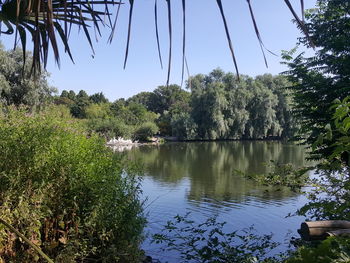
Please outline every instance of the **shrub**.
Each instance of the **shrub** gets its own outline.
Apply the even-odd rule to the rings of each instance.
[[[290,258],[285,261],[287,263],[307,263],[311,262],[328,263],[343,263],[350,262],[350,240],[347,238],[334,237],[330,237],[316,245],[312,247],[308,246],[303,246],[298,249]]]
[[[264,235],[260,236],[255,233],[252,227],[240,231],[226,232],[224,230],[225,222],[218,222],[215,217],[209,218],[205,221],[201,223],[197,223],[189,218],[189,213],[184,216],[176,216],[163,227],[162,232],[153,235],[152,242],[165,245],[161,248],[164,251],[177,251],[182,259],[178,262],[225,263],[231,263],[278,262],[278,259],[267,256],[278,244],[272,240],[272,235]]]
[[[151,137],[158,132],[159,129],[158,128],[156,124],[151,122],[146,122],[140,126],[134,131],[133,138],[134,140],[145,141],[149,140],[150,136]]]
[[[114,118],[110,118],[108,119],[92,119],[88,120],[88,126],[91,132],[96,132],[107,139],[110,139],[114,137],[118,137],[129,138],[131,137],[132,129],[134,127],[125,124],[124,122]]]
[[[79,123],[69,119],[61,119],[47,113],[31,115],[22,110],[17,111],[12,109],[0,117],[0,217],[12,225],[37,245],[56,262],[96,262],[130,262],[137,261],[140,254],[139,245],[142,238],[142,230],[145,222],[142,212],[142,205],[139,199],[140,190],[135,176],[123,175],[123,160],[114,156],[112,152],[104,146],[103,140],[93,135],[89,138],[85,136]],[[0,225],[0,261],[11,262],[32,262],[41,260],[35,252]]]

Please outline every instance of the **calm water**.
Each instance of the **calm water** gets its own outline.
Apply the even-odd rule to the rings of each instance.
[[[277,142],[211,142],[171,143],[158,146],[143,146],[127,151],[130,158],[137,160],[144,164],[146,175],[143,180],[142,185],[145,197],[147,197],[147,209],[149,224],[147,230],[151,233],[157,233],[166,222],[178,214],[183,215],[191,211],[191,218],[200,222],[211,216],[218,216],[220,221],[226,221],[228,230],[231,231],[248,227],[253,225],[258,233],[265,234],[274,233],[274,240],[281,241],[285,240],[288,233],[297,236],[296,231],[304,218],[299,217],[286,217],[288,213],[293,212],[305,202],[303,197],[284,188],[262,187],[233,173],[235,169],[250,173],[264,173],[268,171],[263,163],[273,160],[283,163],[292,163],[298,166],[304,165],[305,153],[303,147]],[[177,262],[177,253],[161,253],[156,245],[151,245],[147,239],[143,245],[148,254],[165,262]]]

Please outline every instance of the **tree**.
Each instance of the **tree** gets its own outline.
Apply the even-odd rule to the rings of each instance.
[[[280,138],[285,138],[290,137],[293,133],[295,124],[291,115],[290,95],[284,90],[288,83],[285,77],[281,76],[274,77],[270,75],[257,76],[255,79],[247,76],[241,76],[238,81],[232,73],[226,73],[219,69],[215,69],[208,75],[197,75],[191,78],[191,97],[190,108],[191,116],[196,125],[198,134],[198,138],[207,139],[262,139],[271,137]]]
[[[192,113],[193,118],[198,127],[197,129],[199,137],[212,140],[225,138],[225,135],[227,131],[227,127],[224,118],[223,112],[227,107],[227,100],[225,96],[225,93],[223,84],[215,81],[209,76],[210,79],[203,78],[202,80],[205,82],[204,89],[202,85],[196,85],[201,82],[192,82],[192,92],[191,105],[193,110]],[[202,76],[197,76],[200,78]]]
[[[71,100],[75,101],[76,99],[76,95],[74,91],[72,90],[71,89],[68,93],[68,98]]]
[[[262,85],[258,82],[253,82],[251,88],[252,96],[247,107],[249,114],[249,119],[247,123],[246,129],[246,133],[249,138],[257,139],[261,138],[265,138],[270,136],[277,137],[281,135],[281,127],[278,122],[275,109],[278,104],[277,96],[269,89]]]
[[[107,103],[108,101],[108,100],[104,95],[102,92],[98,92],[100,93],[96,93],[92,95],[89,97],[90,101],[92,101],[94,103]]]
[[[87,93],[83,90],[80,90],[78,94],[76,96],[75,103],[71,108],[71,113],[74,117],[79,118],[86,118],[86,109],[90,104],[89,97]]]
[[[180,86],[173,84],[174,85],[164,86],[160,86],[154,90],[152,94],[149,97],[149,104],[148,109],[156,113],[163,114],[164,111],[169,111],[170,108],[176,103],[180,103],[188,98],[189,93],[183,90],[182,90]]]
[[[293,85],[290,87],[294,94],[295,108],[295,116],[300,120],[302,129],[300,131],[299,138],[305,140],[305,143],[310,145],[315,143],[327,124],[330,124],[334,130],[334,123],[330,121],[333,115],[333,110],[330,109],[334,100],[337,99],[341,100],[350,95],[350,6],[349,1],[333,0],[319,0],[317,9],[310,10],[306,15],[307,21],[307,26],[314,44],[317,48],[314,55],[310,57],[306,57],[304,53],[299,54],[293,59],[293,54],[297,51],[285,52],[284,57],[290,69],[286,74]],[[331,154],[333,147],[331,143],[328,145],[323,145],[313,151],[313,158],[322,158]],[[310,46],[305,37],[300,39],[299,44]]]
[[[68,98],[69,96],[69,94],[67,90],[63,90],[61,93],[60,97],[64,98]]]
[[[158,132],[158,128],[156,124],[151,122],[146,122],[139,126],[135,131],[133,135],[133,138],[134,140],[147,141],[155,134]]]
[[[140,104],[147,108],[147,110],[151,110],[151,101],[153,94],[152,92],[141,92],[129,98],[127,101],[128,104],[133,103]]]
[[[290,87],[294,94],[295,110],[296,117],[301,120],[301,129],[299,136],[311,149],[311,157],[320,160],[316,167],[318,176],[313,180],[314,187],[309,196],[310,202],[300,209],[298,213],[316,219],[338,219],[349,220],[350,205],[349,201],[350,185],[350,158],[349,137],[350,106],[348,102],[350,93],[350,45],[349,41],[350,33],[350,1],[328,0],[318,0],[318,8],[309,11],[306,15],[310,35],[317,48],[314,55],[307,57],[302,53],[293,58],[293,52],[286,52],[284,56],[290,69],[287,74],[293,85]],[[299,43],[308,46],[305,38],[301,38]]]
[[[107,103],[94,103],[89,105],[85,108],[85,112],[86,118],[93,119],[103,119],[107,118],[111,115],[110,112],[110,105]]]
[[[48,101],[49,98],[56,89],[50,86],[47,81],[48,74],[43,72],[38,78],[37,80],[32,80],[27,78],[30,73],[30,68],[28,65],[23,68],[23,61],[22,52],[19,50],[6,51],[2,45],[0,45],[0,101],[2,101],[8,105],[12,104],[17,105],[24,104],[33,108],[39,106]],[[28,61],[32,60],[32,56],[28,54],[26,58]]]

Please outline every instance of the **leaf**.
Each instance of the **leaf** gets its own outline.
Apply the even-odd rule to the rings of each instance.
[[[303,32],[307,38],[311,47],[314,48],[315,48],[315,46],[311,38],[305,25],[303,21],[301,21],[299,17],[296,13],[294,9],[289,0],[284,0],[287,6],[294,17],[298,25]],[[302,0],[300,1],[304,2]]]
[[[69,56],[71,59],[74,64],[74,60],[71,53],[69,46],[67,37],[65,33],[64,33],[62,28],[58,22],[54,22],[54,25],[61,38],[62,41],[65,47],[65,51],[69,54]]]
[[[182,4],[183,22],[183,41],[182,46],[183,44],[182,53],[182,65],[181,82],[181,86],[182,88],[184,77],[185,64],[185,60],[186,42],[186,0],[182,0]]]
[[[276,56],[277,56],[276,54],[266,48],[263,43],[258,27],[256,21],[254,14],[253,9],[251,5],[251,1],[249,0],[247,0],[248,5],[249,9],[253,24],[256,36],[259,42],[260,47],[262,52],[266,67],[268,67],[268,65],[264,50],[265,49],[270,53]]]
[[[22,46],[23,58],[23,72],[24,74],[24,70],[26,59],[26,32],[24,28],[20,25],[16,27],[18,28],[17,29],[19,33],[21,41]]]
[[[156,39],[157,43],[158,55],[161,67],[161,69],[163,69],[163,65],[161,53],[160,44],[159,34],[158,25],[158,15],[157,0],[155,0],[154,13],[155,25]]]
[[[217,0],[217,4],[219,8],[224,25],[227,39],[229,46],[231,54],[234,64],[237,76],[238,80],[239,79],[239,75],[238,66],[236,60],[232,43],[226,19],[223,8],[221,0]]]
[[[171,69],[172,53],[172,25],[171,8],[171,4],[170,0],[166,0],[167,4],[168,14],[168,24],[169,42],[169,49],[168,66],[168,72],[167,77],[166,86],[169,86],[170,76]]]
[[[121,1],[119,5],[118,4],[118,8],[116,14],[116,15],[113,26],[112,27],[111,33],[109,37],[108,42],[111,43],[113,39],[113,35],[114,36],[117,23],[117,22],[119,15],[121,4],[123,4]]]
[[[128,57],[130,41],[131,31],[132,19],[134,3],[134,0],[129,0],[130,5],[129,14],[128,30],[127,41],[125,56],[124,63],[124,70],[126,67],[126,65]]]

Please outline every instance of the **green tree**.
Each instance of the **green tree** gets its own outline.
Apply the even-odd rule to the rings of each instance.
[[[278,104],[277,96],[270,90],[256,82],[254,82],[252,86],[252,97],[248,105],[249,119],[247,123],[246,130],[246,135],[250,138],[258,139],[261,138],[265,138],[271,136],[275,136],[277,137],[281,135],[281,127],[277,120],[275,108]]]
[[[332,118],[333,112],[330,108],[335,99],[341,100],[350,95],[350,44],[349,40],[350,36],[350,12],[349,1],[331,0],[318,0],[318,7],[307,12],[306,17],[307,24],[313,43],[317,48],[314,55],[308,57],[303,53],[296,56],[292,57],[296,50],[292,52],[285,52],[284,57],[290,69],[286,73],[292,84],[291,89],[294,95],[296,117],[300,122],[302,128],[298,136],[308,144],[313,144],[322,132],[324,128]],[[321,158],[329,155],[332,151],[332,144],[319,147],[313,151],[313,158]],[[307,46],[310,45],[305,37],[300,39],[299,44]],[[334,128],[334,123],[329,124]]]
[[[85,112],[86,118],[93,119],[104,119],[109,117],[110,115],[111,117],[110,109],[110,105],[107,103],[102,103],[96,104],[98,103],[94,103],[89,105],[85,108]]]
[[[136,129],[132,136],[134,140],[145,141],[147,141],[154,135],[158,132],[158,128],[156,124],[151,122],[146,122],[142,124],[137,128]]]
[[[76,99],[76,95],[74,91],[72,90],[71,89],[68,93],[68,98],[71,100],[75,101]]]
[[[71,110],[72,115],[77,118],[86,118],[86,109],[90,104],[90,102],[88,94],[84,90],[80,90],[78,94],[76,95],[75,99],[75,103],[76,104],[72,105]],[[72,94],[73,96],[73,93]]]
[[[0,45],[0,101],[8,105],[12,104],[17,105],[23,104],[34,108],[48,102],[52,94],[56,89],[50,86],[47,81],[48,74],[43,72],[36,81],[28,79],[30,72],[30,68],[28,65],[23,68],[23,59],[22,52],[19,50],[6,51],[2,45]],[[26,58],[28,62],[32,60],[32,56],[28,54]]]
[[[293,133],[295,124],[291,116],[292,112],[290,98],[290,94],[285,89],[287,82],[285,77],[281,76],[274,77],[270,75],[257,76],[255,79],[247,76],[241,76],[238,81],[232,73],[226,73],[219,69],[215,69],[209,75],[197,75],[191,78],[191,97],[190,110],[191,116],[196,125],[198,134],[197,137],[204,139],[262,139],[271,137],[282,138],[290,137]]]
[[[69,92],[67,90],[63,90],[61,93],[60,97],[64,98],[68,98],[69,96]]]
[[[108,100],[104,95],[102,92],[98,92],[100,93],[96,93],[92,95],[89,98],[91,102],[92,100],[92,103],[107,103],[108,101]]]
[[[128,104],[133,103],[140,104],[147,108],[147,110],[151,110],[151,104],[153,93],[151,92],[141,92],[129,98],[127,101]]]
[[[223,83],[217,82],[218,79],[211,76],[206,77],[199,75],[194,78],[196,79],[191,79],[191,88],[192,94],[191,98],[192,116],[197,126],[198,135],[200,138],[213,140],[217,139],[224,138],[227,131],[227,127],[224,118],[223,111],[226,110],[228,104],[226,97]]]
[[[180,86],[173,84],[175,85],[164,86],[160,86],[154,90],[151,96],[150,97],[150,103],[148,107],[149,109],[150,110],[156,113],[163,114],[164,111],[169,111],[169,110],[174,104],[179,103],[187,99],[189,93],[183,90],[182,90]]]

